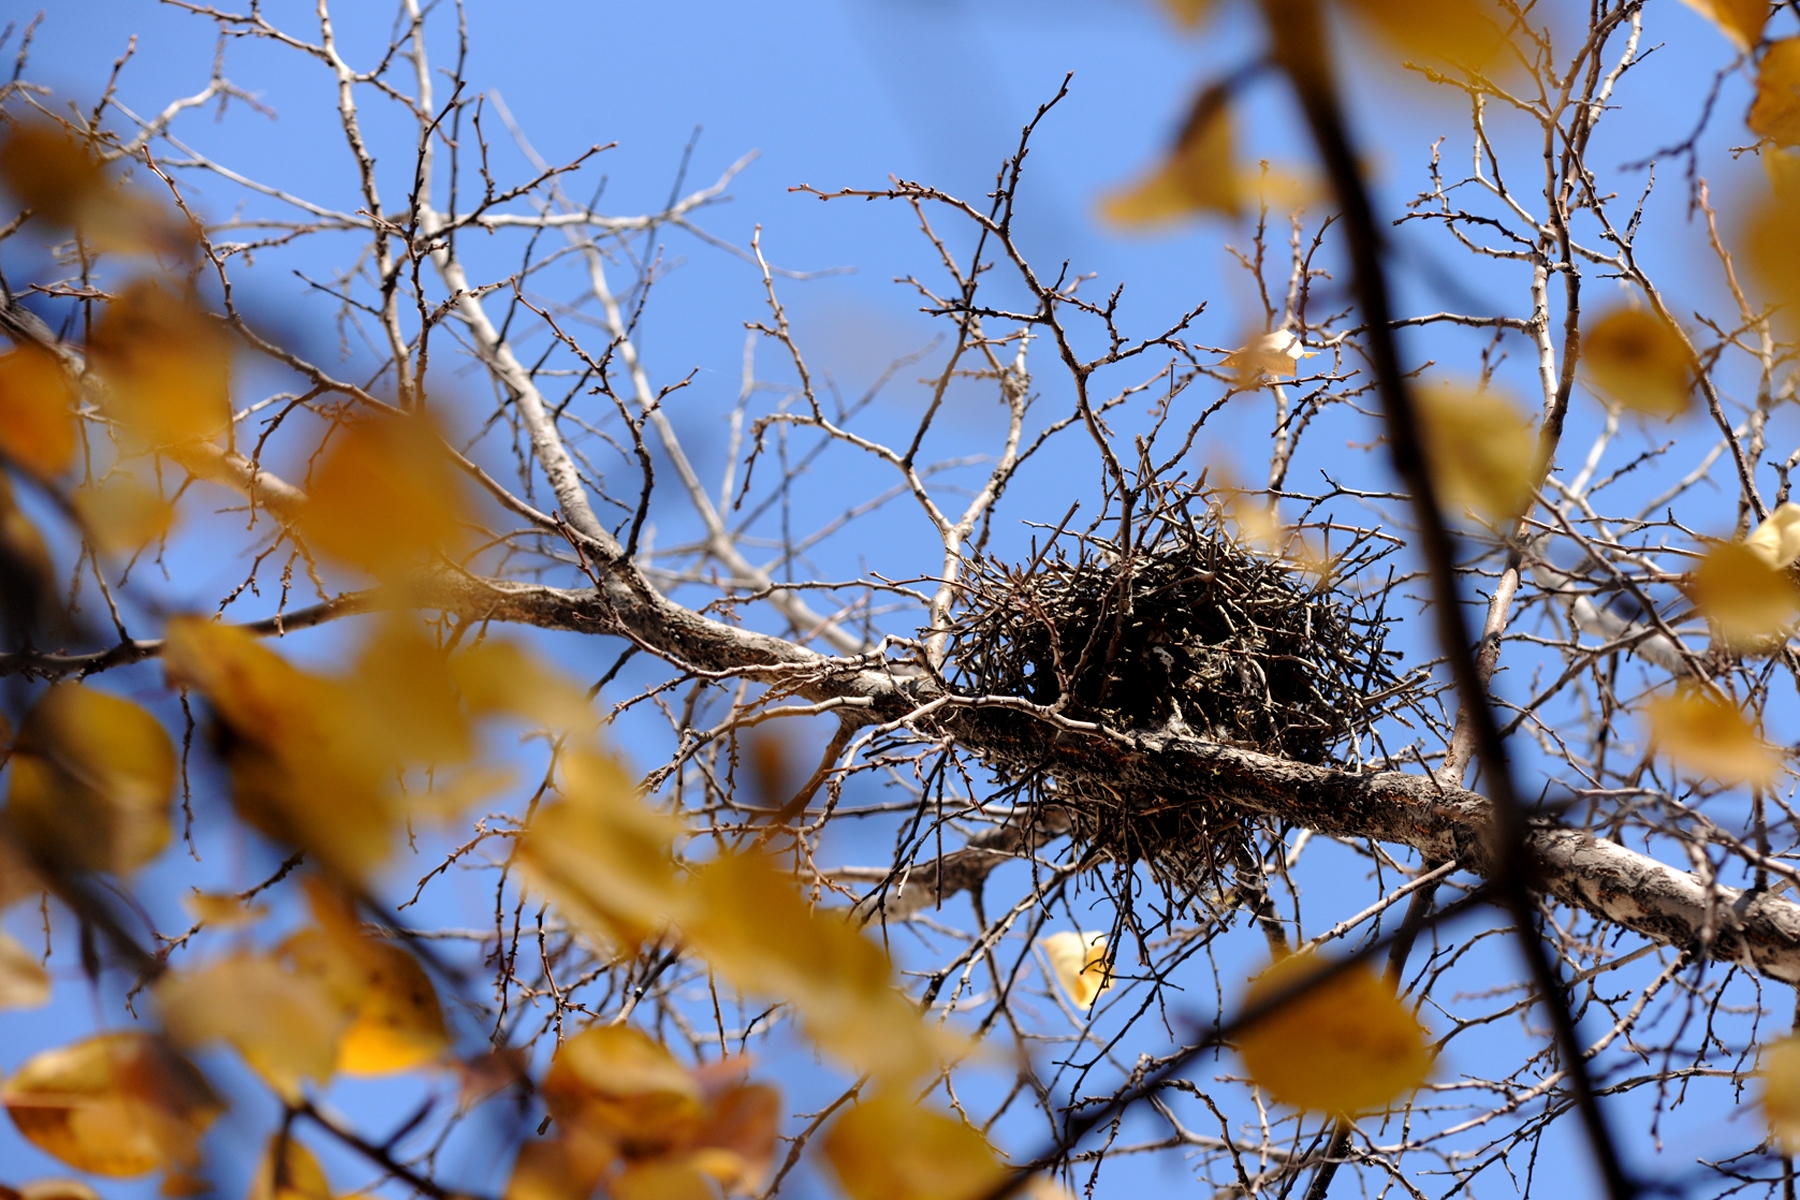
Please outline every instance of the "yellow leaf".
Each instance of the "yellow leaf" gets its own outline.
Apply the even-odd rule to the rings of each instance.
[[[232,345],[225,332],[190,293],[169,291],[154,279],[136,281],[111,300],[89,338],[89,352],[106,385],[101,398],[101,410],[124,430],[131,443],[144,448],[158,448],[212,437],[226,429],[230,420],[230,376]]]
[[[1596,388],[1618,404],[1650,415],[1671,418],[1684,414],[1690,406],[1697,364],[1683,337],[1671,324],[1647,310],[1623,307],[1613,309],[1589,327],[1581,338],[1581,363]]]
[[[0,145],[0,176],[20,202],[53,225],[76,226],[92,249],[132,252],[149,250],[177,254],[191,250],[194,241],[191,226],[167,212],[148,197],[114,184],[89,144],[63,125],[39,121],[19,123]]]
[[[451,462],[431,421],[425,417],[383,415],[361,419],[335,440],[313,478],[308,501],[300,516],[300,528],[310,545],[329,556],[383,578],[393,578],[434,554],[455,554],[464,541],[462,524],[473,519],[466,483]]]
[[[1317,352],[1306,351],[1299,339],[1291,330],[1282,329],[1262,334],[1228,357],[1227,363],[1237,371],[1239,386],[1252,386],[1264,376],[1295,379],[1299,360],[1317,356]]]
[[[0,357],[0,451],[13,463],[39,477],[48,478],[61,473],[73,459],[77,445],[74,412],[77,396],[73,381],[58,355],[30,343]]]
[[[685,1158],[691,1167],[717,1181],[728,1192],[750,1193],[759,1189],[772,1164],[781,1114],[779,1092],[765,1085],[747,1084],[732,1087],[709,1098],[695,1142]]]
[[[277,957],[258,954],[236,954],[213,961],[198,970],[166,973],[154,987],[165,1028],[178,1043],[196,1047],[218,1039],[230,1043],[251,1067],[285,1100],[299,1102],[302,1081],[326,1082],[334,1071],[340,1041],[350,1019],[326,988],[305,973],[284,969]]]
[[[1361,963],[1342,971],[1251,1025],[1238,1036],[1238,1048],[1250,1079],[1279,1102],[1305,1110],[1345,1116],[1384,1110],[1424,1084],[1433,1065],[1425,1028],[1388,983]],[[1318,972],[1324,964],[1309,955],[1296,955],[1276,962],[1253,980],[1245,1001],[1253,1004]]]
[[[128,872],[156,858],[171,836],[167,810],[175,780],[176,760],[172,745],[157,720],[138,705],[91,687],[60,682],[48,689],[23,722],[13,760],[9,809],[13,829],[26,843],[48,859],[75,869]]]
[[[1767,300],[1785,307],[1784,319],[1791,327],[1800,328],[1800,154],[1765,151],[1763,157],[1770,176],[1771,190],[1750,207],[1743,224],[1737,257]]]
[[[234,894],[205,892],[191,888],[189,894],[182,898],[183,908],[197,921],[216,927],[230,927],[258,922],[270,914],[266,905],[247,903]]]
[[[838,912],[814,912],[796,891],[790,879],[762,858],[728,854],[701,867],[695,874],[681,929],[708,963],[740,991],[792,1002],[806,1030],[820,1047],[856,1069],[890,1080],[905,1080],[937,1067],[950,1045],[894,987],[891,967],[885,953]]]
[[[50,980],[37,957],[4,931],[0,931],[0,1008],[35,1008],[47,1003],[50,995]]]
[[[246,1200],[332,1200],[332,1193],[325,1175],[313,1154],[303,1145],[289,1136],[278,1133],[269,1138],[246,1196]]]
[[[1107,937],[1101,933],[1063,931],[1042,939],[1040,943],[1049,961],[1052,977],[1077,1008],[1085,1010],[1091,1007],[1098,996],[1112,987],[1114,982],[1107,966]]]
[[[650,1161],[630,1165],[609,1185],[608,1194],[611,1200],[716,1200],[716,1192],[703,1175],[685,1163],[664,1161]]]
[[[160,1038],[128,1032],[107,1034],[43,1052],[26,1061],[0,1090],[0,1098],[21,1134],[38,1147],[76,1169],[107,1176],[130,1177],[168,1166],[192,1166],[198,1162],[198,1141],[223,1107],[199,1072]]]
[[[1441,505],[1467,505],[1479,515],[1499,524],[1511,521],[1523,513],[1530,502],[1536,443],[1529,421],[1513,402],[1492,391],[1466,389],[1443,384],[1414,389],[1420,434]]]
[[[1747,117],[1749,128],[1763,138],[1771,139],[1779,146],[1800,146],[1800,38],[1788,38],[1776,42],[1770,46],[1758,67],[1755,96]]]
[[[246,822],[276,841],[300,847],[328,871],[357,880],[388,856],[398,807],[382,763],[364,753],[363,732],[345,726],[351,706],[341,684],[299,671],[245,632],[193,616],[169,620],[162,659],[171,685],[190,687],[202,693],[229,734],[224,755],[233,775],[233,806]]]
[[[73,503],[90,540],[102,553],[128,553],[164,536],[174,523],[175,510],[155,489],[131,473],[116,473],[95,486],[81,488],[74,494]]]
[[[542,1090],[546,1105],[559,1123],[578,1127],[629,1158],[657,1157],[692,1140],[700,1121],[703,1101],[700,1083],[690,1071],[645,1034],[627,1025],[593,1026],[563,1044],[544,1079]]]
[[[1503,13],[1487,0],[1347,0],[1348,6],[1384,40],[1405,55],[1439,60],[1491,74],[1503,73],[1515,66],[1508,55]]]
[[[1768,787],[1780,770],[1780,759],[1775,749],[1763,740],[1733,703],[1695,690],[1683,689],[1670,696],[1653,699],[1645,706],[1652,744],[1696,774],[1727,784],[1746,783]]]
[[[297,933],[284,942],[279,951],[302,974],[320,982],[350,1018],[338,1047],[337,1070],[350,1075],[367,1076],[404,1072],[440,1059],[449,1048],[450,1039],[433,983],[415,958],[400,946],[365,936],[347,901],[319,880],[310,878],[305,882],[317,927]]]
[[[514,715],[556,729],[586,729],[596,723],[584,689],[554,670],[545,667],[535,655],[515,642],[490,638],[451,658],[450,673],[472,713]]]
[[[1756,554],[1769,566],[1775,568],[1788,568],[1800,560],[1800,504],[1784,501],[1746,538],[1744,546]]]
[[[20,1186],[15,1193],[19,1200],[102,1200],[97,1192],[90,1186],[78,1180],[66,1179],[46,1179],[28,1182]]]
[[[973,1200],[990,1192],[1004,1177],[1006,1172],[981,1134],[963,1122],[913,1102],[906,1094],[885,1090],[841,1115],[825,1134],[822,1151],[849,1200]]]
[[[679,901],[671,847],[683,826],[646,806],[620,766],[608,758],[584,751],[567,755],[563,762],[562,800],[539,809],[518,846],[518,861],[532,887],[553,901],[568,920],[593,939],[615,946],[634,946],[668,921]]]
[[[409,615],[395,614],[383,620],[363,648],[355,667],[352,688],[361,712],[353,725],[371,736],[370,754],[400,762],[458,763],[466,759],[473,748],[469,725],[459,706],[443,652]]]
[[[1164,6],[1178,23],[1187,28],[1195,28],[1209,13],[1212,6],[1212,0],[1163,0]]]
[[[1800,1038],[1788,1036],[1763,1046],[1757,1073],[1763,1083],[1759,1100],[1770,1129],[1785,1154],[1800,1152]]]
[[[1787,567],[1774,567],[1749,544],[1723,543],[1714,546],[1696,567],[1689,582],[1690,595],[1700,612],[1714,624],[1726,646],[1744,650],[1762,643],[1785,629],[1800,609],[1800,591]]]
[[[1768,0],[1682,0],[1691,8],[1714,23],[1740,51],[1747,51],[1758,43],[1769,14]]]
[[[529,1141],[520,1146],[504,1195],[504,1200],[589,1200],[604,1173],[616,1157],[612,1149],[580,1131],[559,1127],[556,1137],[546,1140]]]
[[[1101,215],[1116,224],[1128,227],[1165,224],[1199,212],[1216,212],[1235,217],[1242,211],[1246,191],[1235,157],[1228,91],[1217,84],[1201,93],[1168,159],[1139,182],[1102,200]]]

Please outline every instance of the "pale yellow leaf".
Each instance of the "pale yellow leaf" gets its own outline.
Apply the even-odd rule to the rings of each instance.
[[[170,837],[168,810],[176,774],[176,759],[170,740],[154,717],[134,703],[84,685],[57,683],[47,690],[22,725],[13,758],[9,813],[14,833],[47,859],[77,869],[129,872],[156,858]]]
[[[246,1200],[334,1200],[328,1181],[316,1158],[306,1146],[289,1136],[278,1133],[269,1138],[246,1195]]]
[[[1645,706],[1651,740],[1658,749],[1695,774],[1727,784],[1748,783],[1768,787],[1780,771],[1780,758],[1776,750],[1763,740],[1735,705],[1712,694],[1683,688],[1672,695],[1651,699]]]
[[[1682,0],[1685,4],[1715,24],[1740,51],[1747,51],[1759,41],[1770,10],[1767,0]]]
[[[1421,438],[1440,501],[1444,506],[1468,506],[1480,516],[1499,524],[1515,520],[1530,503],[1536,440],[1529,422],[1514,402],[1491,390],[1473,390],[1441,384],[1416,388],[1414,395]]]
[[[1601,393],[1625,408],[1669,419],[1685,413],[1690,406],[1697,364],[1682,335],[1672,325],[1648,310],[1619,306],[1598,319],[1581,335],[1581,364],[1591,381]]]
[[[165,1028],[177,1042],[196,1047],[218,1039],[231,1044],[276,1093],[291,1102],[299,1102],[302,1081],[326,1082],[335,1070],[340,1040],[350,1024],[350,1017],[325,987],[304,972],[286,969],[274,955],[236,954],[212,962],[196,970],[166,973],[154,986]]]
[[[1384,1110],[1405,1098],[1425,1082],[1433,1065],[1425,1029],[1387,981],[1359,963],[1337,973],[1239,1033],[1238,1048],[1250,1079],[1278,1102],[1309,1111],[1345,1116]],[[1318,973],[1324,964],[1309,955],[1295,955],[1276,962],[1254,979],[1244,1001],[1253,1004]]]
[[[852,1200],[974,1200],[990,1192],[1005,1176],[1005,1170],[982,1135],[960,1120],[912,1101],[910,1092],[884,1090],[846,1111],[830,1126],[823,1139],[823,1153],[844,1193]]]
[[[1787,568],[1800,561],[1800,504],[1784,501],[1746,538],[1744,545],[1759,556],[1772,568]]]
[[[126,1177],[140,1175],[165,1167],[193,1166],[199,1161],[198,1140],[223,1108],[201,1074],[159,1037],[130,1032],[107,1034],[39,1053],[25,1062],[0,1090],[0,1098],[23,1137],[71,1167],[99,1175]]]
[[[175,509],[155,488],[132,474],[121,472],[112,475],[96,485],[77,490],[72,498],[76,511],[91,542],[103,553],[130,553],[165,535],[174,523]]]
[[[212,437],[226,430],[230,419],[231,342],[216,320],[189,293],[168,288],[153,278],[135,282],[108,302],[89,339],[88,351],[106,386],[100,398],[102,411],[120,426],[132,446],[153,449]]]
[[[1084,1010],[1090,1008],[1099,995],[1111,988],[1114,982],[1107,966],[1107,937],[1102,933],[1062,931],[1039,940],[1049,962],[1052,977],[1077,1008]]]
[[[1770,46],[1758,67],[1755,95],[1746,122],[1752,131],[1780,146],[1800,146],[1800,38],[1788,38],[1776,42]]]
[[[1721,543],[1714,546],[1695,569],[1689,581],[1689,593],[1700,612],[1715,626],[1724,644],[1737,650],[1757,646],[1785,630],[1800,609],[1800,590],[1788,568],[1771,566],[1765,557],[1747,544]]]
[[[1742,224],[1737,257],[1766,300],[1784,307],[1781,320],[1792,329],[1800,329],[1800,154],[1766,151],[1762,154],[1772,185],[1769,191],[1751,205]]]
[[[50,980],[38,958],[7,933],[0,929],[0,1009],[13,1008],[21,1009],[39,1007],[48,1002],[50,995]]]
[[[1227,364],[1236,370],[1239,386],[1253,386],[1266,376],[1278,379],[1296,377],[1299,361],[1316,356],[1317,352],[1307,351],[1297,336],[1290,330],[1283,329],[1261,334],[1227,358]]]
[[[10,462],[43,479],[57,475],[72,462],[77,446],[74,412],[77,397],[74,383],[61,359],[51,351],[32,344],[24,344],[0,357],[0,450]]]
[[[1785,1154],[1800,1153],[1800,1038],[1790,1035],[1767,1044],[1762,1048],[1757,1073],[1761,1080],[1760,1104],[1771,1132]]]
[[[539,808],[518,848],[518,862],[531,886],[557,904],[565,916],[594,941],[615,946],[633,946],[668,922],[679,901],[671,846],[682,830],[680,823],[649,808],[639,797],[635,786],[615,761],[586,750],[564,756],[560,801]]]
[[[463,526],[474,518],[467,482],[451,461],[433,422],[424,416],[381,415],[364,418],[337,435],[315,473],[299,523],[307,543],[324,554],[389,581],[434,555],[455,553],[465,542]]]
[[[267,905],[248,903],[231,893],[204,892],[197,889],[190,889],[189,894],[182,898],[183,907],[195,920],[216,927],[232,927],[257,922],[270,915]]]
[[[19,1200],[101,1200],[100,1196],[91,1186],[78,1180],[53,1178],[31,1181],[23,1184],[16,1190]]]

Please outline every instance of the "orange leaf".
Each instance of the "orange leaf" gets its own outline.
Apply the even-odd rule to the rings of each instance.
[[[463,542],[462,524],[473,519],[467,486],[440,442],[435,425],[425,416],[382,415],[361,419],[335,441],[313,478],[309,500],[301,514],[300,526],[309,543],[324,554],[388,579],[434,554],[454,554]]]
[[[1800,145],[1800,38],[1787,38],[1771,45],[1758,67],[1755,95],[1746,122],[1752,131],[1782,147]]]
[[[1682,0],[1691,8],[1714,23],[1740,51],[1747,51],[1758,43],[1769,14],[1768,0]]]
[[[90,336],[89,352],[106,385],[100,401],[103,412],[119,425],[131,442],[142,448],[158,448],[214,437],[229,426],[232,345],[226,333],[190,292],[171,292],[153,278],[134,282],[109,302]]]
[[[1382,38],[1402,54],[1443,61],[1486,73],[1502,73],[1517,65],[1509,61],[1503,13],[1488,0],[1345,0],[1350,8]]]
[[[58,474],[72,462],[77,446],[74,412],[77,396],[75,385],[61,359],[51,351],[32,344],[24,344],[0,358],[0,451],[14,464],[44,479]]]
[[[1250,1079],[1277,1101],[1302,1109],[1345,1116],[1383,1110],[1424,1084],[1433,1063],[1424,1028],[1388,982],[1360,963],[1337,973],[1256,1022],[1238,1036],[1238,1047]],[[1275,962],[1252,982],[1245,1002],[1255,1002],[1315,974],[1323,964],[1309,955],[1296,955]]]

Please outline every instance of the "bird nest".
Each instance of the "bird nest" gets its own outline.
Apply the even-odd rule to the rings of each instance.
[[[1115,773],[1080,770],[1080,734],[1048,740],[1025,729],[1047,715],[1130,734],[1197,738],[1311,764],[1359,759],[1389,698],[1402,695],[1385,642],[1388,624],[1379,602],[1352,590],[1393,547],[1362,535],[1316,563],[1262,550],[1232,535],[1216,501],[1194,516],[1190,497],[1176,509],[1165,507],[1133,525],[1130,546],[1094,535],[1058,533],[1022,567],[974,556],[966,564],[966,597],[951,630],[949,683],[964,697],[1010,698],[967,710],[963,719],[980,723],[990,762],[1015,796],[1064,809],[1077,840],[1120,862],[1148,861],[1161,874],[1190,888],[1246,861],[1252,831],[1237,809],[1184,796],[1139,795]],[[1019,710],[1016,699],[1039,707],[1037,714]]]

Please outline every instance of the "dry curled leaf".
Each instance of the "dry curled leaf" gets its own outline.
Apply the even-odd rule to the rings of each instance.
[[[20,1133],[36,1146],[76,1169],[100,1175],[129,1177],[168,1167],[190,1167],[198,1162],[200,1137],[224,1107],[198,1071],[162,1039],[139,1032],[105,1034],[39,1053],[25,1062],[0,1090],[0,1097]]]
[[[1414,1092],[1429,1076],[1433,1060],[1424,1027],[1387,981],[1358,963],[1336,973],[1252,1024],[1238,1036],[1238,1049],[1251,1080],[1279,1102],[1305,1110],[1343,1116],[1384,1110]],[[1255,1003],[1319,973],[1324,964],[1311,955],[1296,955],[1275,962],[1252,982],[1245,1003]]]
[[[77,397],[74,383],[61,359],[53,351],[27,343],[0,357],[0,452],[10,462],[39,477],[47,478],[60,474],[73,460],[77,445],[74,411]]]
[[[48,860],[74,869],[129,872],[155,859],[170,838],[168,810],[177,773],[173,745],[155,717],[136,704],[85,685],[58,683],[49,688],[23,721],[13,759],[9,811],[13,830],[24,843]]]
[[[989,1193],[1005,1177],[1005,1169],[981,1134],[959,1119],[914,1102],[908,1092],[884,1090],[843,1112],[824,1134],[822,1150],[844,1193],[852,1200],[971,1200]]]
[[[1785,565],[1776,567],[1747,543],[1717,543],[1692,572],[1687,589],[1697,608],[1713,624],[1725,645],[1739,650],[1754,647],[1783,632],[1800,610],[1800,588]]]
[[[225,331],[189,291],[171,288],[152,278],[136,281],[109,300],[90,337],[88,351],[105,385],[99,401],[102,412],[119,426],[131,447],[153,449],[211,438],[225,430],[230,422],[231,343]]]
[[[1688,411],[1698,365],[1687,343],[1678,330],[1664,318],[1641,308],[1622,307],[1613,309],[1590,325],[1581,337],[1581,364],[1597,389],[1614,402],[1632,410],[1664,418],[1673,418]]]
[[[1108,949],[1106,935],[1096,932],[1062,931],[1041,939],[1040,944],[1048,960],[1052,977],[1077,1008],[1084,1010],[1090,1008],[1099,995],[1112,987],[1114,981],[1108,968]]]
[[[1317,352],[1307,351],[1297,335],[1290,330],[1282,329],[1262,334],[1228,357],[1227,362],[1237,373],[1239,386],[1252,386],[1266,376],[1278,379],[1296,377],[1299,361],[1316,356]]]
[[[1494,391],[1441,385],[1421,387],[1414,394],[1420,434],[1441,505],[1466,505],[1488,521],[1504,523],[1518,519],[1530,502],[1536,442],[1530,423],[1515,403]]]

